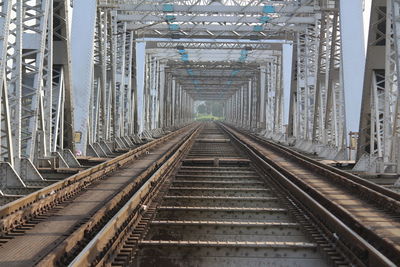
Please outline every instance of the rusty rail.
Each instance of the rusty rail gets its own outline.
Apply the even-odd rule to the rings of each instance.
[[[182,141],[177,149],[173,151],[173,155],[161,166],[157,170],[140,188],[119,211],[101,230],[80,253],[70,264],[70,266],[81,266],[100,265],[103,261],[118,245],[122,244],[123,236],[127,234],[139,221],[143,212],[147,207],[146,205],[157,195],[162,183],[176,168],[180,164],[181,160],[192,144],[200,128],[196,128],[187,139]],[[68,242],[76,242],[76,237],[72,236],[65,242],[65,246],[59,250],[54,252],[46,257],[41,263],[44,266],[57,263],[57,259],[68,250]],[[84,229],[75,235],[83,235]],[[87,227],[91,226],[89,222]]]
[[[249,136],[253,139],[262,144],[274,149],[278,152],[283,153],[290,157],[296,158],[296,160],[307,166],[311,168],[315,168],[315,170],[320,172],[321,175],[326,175],[338,177],[344,177],[346,178],[345,182],[351,181],[371,191],[374,196],[377,192],[382,197],[383,205],[386,208],[390,209],[393,207],[393,212],[400,212],[400,207],[399,203],[400,199],[400,194],[396,192],[381,186],[350,173],[325,164],[315,160],[291,149],[282,145],[266,140],[258,136],[246,131],[242,131],[240,132]],[[391,205],[395,203],[395,207]],[[393,199],[397,202],[392,202]]]
[[[198,262],[207,262],[206,257],[228,258],[233,257],[225,260],[230,263],[247,248],[253,248],[260,254],[250,255],[249,263],[257,258],[264,263],[268,261],[267,250],[273,246],[277,250],[290,243],[295,252],[306,247],[312,247],[321,252],[321,259],[325,259],[333,265],[345,265],[350,263],[359,266],[365,266],[348,248],[331,238],[334,234],[328,231],[321,230],[319,225],[314,222],[315,218],[298,204],[294,204],[294,197],[286,192],[284,188],[272,185],[274,182],[269,173],[270,169],[264,162],[258,162],[253,156],[251,162],[247,157],[243,157],[234,164],[226,162],[221,164],[198,162],[189,164],[188,158],[204,157],[221,159],[218,157],[237,157],[242,154],[231,143],[231,139],[225,138],[213,145],[215,139],[205,138],[203,131],[183,161],[184,163],[174,175],[164,183],[163,187],[150,204],[150,211],[145,213],[136,227],[126,227],[123,234],[119,234],[118,239],[123,236],[123,242],[116,241],[99,261],[92,262],[92,266],[126,266],[133,263],[139,266],[149,264],[158,265],[183,258],[187,261],[178,263],[190,265],[191,261]],[[288,213],[295,220],[290,221],[278,216],[279,222],[272,222],[283,226],[292,223],[302,227],[305,233],[301,243],[295,241],[287,243],[278,238],[272,242],[274,232],[268,234],[268,238],[264,238],[265,232],[261,233],[253,229],[257,225],[270,225],[271,221],[265,221],[268,216],[277,212]],[[253,189],[268,195],[260,205],[265,208],[255,206],[247,202],[261,197],[250,196]],[[245,227],[246,234],[242,235],[242,231],[234,233],[235,237],[231,237],[234,227],[240,226]],[[198,237],[195,229],[186,229],[190,225],[197,225],[202,237]],[[200,212],[200,215],[186,215],[183,210]],[[157,228],[161,223],[168,234],[161,234]],[[227,234],[222,228],[217,233],[218,226],[230,227]],[[219,192],[215,195],[211,190],[230,190],[223,193]],[[214,213],[210,219],[203,211]],[[168,207],[170,198],[177,198]],[[150,247],[157,247],[156,251],[146,249]],[[217,235],[207,237],[203,236],[205,230],[208,235]],[[248,188],[238,187],[239,182]],[[302,260],[309,256],[305,251]],[[251,211],[249,218],[243,214]],[[173,191],[185,189],[185,193]],[[206,228],[215,225],[210,232]],[[230,203],[219,203],[223,199]],[[195,193],[200,189],[207,192]],[[161,214],[168,210],[170,215]],[[178,225],[184,225],[182,229],[177,228]],[[263,166],[263,170],[254,165]],[[97,252],[93,244],[92,251]],[[193,182],[199,187],[192,187]],[[274,205],[279,202],[279,209]],[[220,145],[229,142],[228,146]],[[206,134],[212,134],[209,129]],[[233,191],[236,196],[230,196]],[[177,214],[173,210],[182,212]],[[229,215],[222,213],[229,211]],[[218,219],[217,214],[223,216]],[[248,218],[254,220],[249,223]],[[79,262],[80,265],[88,262]],[[247,167],[241,165],[245,162]],[[132,213],[138,212],[136,208]],[[104,239],[99,238],[99,243]],[[208,185],[213,183],[215,187]],[[268,202],[272,200],[275,204]],[[248,234],[253,231],[253,235]],[[243,173],[234,173],[238,171]]]
[[[240,132],[225,125],[221,124],[222,128],[227,132],[238,145],[244,149],[255,162],[265,170],[265,174],[272,173],[276,181],[286,190],[292,195],[315,216],[317,216],[322,223],[333,232],[337,234],[337,238],[342,240],[348,247],[352,248],[361,260],[368,266],[397,266],[392,260],[398,261],[398,259],[392,259],[388,254],[397,256],[399,252],[384,238],[378,236],[367,226],[361,224],[350,214],[345,210],[338,206],[320,193],[306,184],[302,180],[264,156],[255,144],[251,144],[245,137],[249,138],[258,143],[266,146],[270,146],[284,154],[290,159],[299,155],[297,159],[308,168],[312,168],[326,175],[332,175],[337,179],[347,179],[347,176],[340,176],[339,172],[334,172],[327,168],[322,164],[313,164],[315,161],[286,148],[279,150],[282,146],[276,145],[245,132]],[[374,195],[382,201],[391,204],[390,209],[397,211],[399,203],[395,200],[385,196],[378,192],[366,187],[364,183],[358,185],[355,181],[362,178],[355,177],[356,179],[345,181],[345,185],[350,186],[354,190],[357,188],[365,189],[367,196]],[[383,245],[390,251],[386,255],[377,249]],[[375,241],[380,243],[370,242]]]
[[[26,222],[30,219],[50,209],[54,206],[66,200],[84,189],[94,181],[99,179],[123,166],[142,155],[152,148],[159,144],[167,141],[177,135],[194,127],[193,125],[189,125],[180,129],[158,139],[152,141],[114,158],[78,173],[68,178],[51,185],[0,207],[0,234],[3,234]]]

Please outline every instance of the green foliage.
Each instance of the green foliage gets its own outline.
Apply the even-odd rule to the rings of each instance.
[[[221,120],[225,119],[222,117],[217,117],[210,114],[206,115],[200,114],[202,115],[198,114],[198,117],[197,115],[196,120]]]
[[[210,102],[211,110],[211,114],[215,116],[219,117],[223,116],[223,103],[214,101],[211,102],[210,100],[211,104]]]
[[[222,102],[216,101],[205,101],[197,107],[197,115],[196,119],[199,120],[223,120],[223,111],[224,107]]]
[[[207,114],[207,108],[205,104],[202,104],[198,106],[197,109],[197,113],[202,114]]]
[[[222,102],[216,101],[204,101],[203,103],[198,106],[197,107],[197,113],[202,114],[211,114],[218,117],[219,116],[223,116],[223,110],[224,106]]]

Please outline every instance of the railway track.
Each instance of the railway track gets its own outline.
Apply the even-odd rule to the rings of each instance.
[[[289,182],[294,187],[305,192],[333,216],[329,219],[324,217],[323,209],[314,209],[313,214],[324,218],[324,223],[332,228],[336,228],[335,233],[340,235],[341,242],[354,251],[357,257],[362,259],[371,266],[384,265],[400,265],[400,194],[351,174],[320,163],[288,148],[265,140],[253,134],[223,125],[232,137],[252,152],[254,157],[264,162],[272,176],[278,179],[289,187]],[[350,231],[338,227],[338,222],[347,227]],[[356,240],[351,231],[359,236]]]
[[[280,265],[278,266],[374,266],[378,264],[386,266],[395,264],[339,220],[334,221],[334,224],[326,223],[328,217],[336,218],[298,187],[298,193],[292,193],[290,186],[276,178],[272,167],[242,143],[233,135],[233,131],[225,132],[214,124],[208,124],[200,132],[191,148],[185,155],[181,155],[166,174],[159,176],[158,185],[143,202],[147,208],[137,213],[132,218],[132,207],[109,221],[108,228],[98,234],[81,252],[70,265],[73,266],[91,265],[97,266],[241,266]],[[354,243],[350,245],[342,241],[342,234],[351,239]]]
[[[350,174],[322,164],[284,147],[224,124],[206,123],[184,129],[154,147],[149,151],[157,151],[157,155],[145,154],[90,186],[83,191],[32,217],[5,232],[0,249],[0,265],[8,265],[20,256],[19,266],[34,262],[40,266],[261,266],[267,265],[292,266],[396,266],[400,264],[399,250],[400,220],[398,215],[400,195]],[[63,231],[60,227],[70,220],[69,231]],[[102,194],[108,191],[113,191],[106,197]],[[33,250],[32,244],[42,244]],[[122,159],[114,161],[120,165]],[[13,250],[13,254],[3,254]]]
[[[24,181],[24,186],[20,185],[16,186],[1,186],[0,191],[0,206],[2,206],[56,183],[64,180],[94,166],[98,165],[124,154],[125,154],[122,158],[131,153],[126,153],[132,150],[139,152],[146,147],[146,143],[152,140],[160,138],[165,135],[165,132],[161,130],[154,130],[152,135],[148,132],[143,133],[141,137],[133,136],[119,139],[118,144],[113,145],[102,141],[102,145],[96,144],[94,145],[99,153],[91,151],[92,156],[73,156],[71,151],[66,150],[62,153],[70,159],[68,164],[44,158],[40,159],[42,166],[37,168],[41,178],[36,177],[35,179]]]
[[[40,190],[1,207],[0,212],[0,224],[1,228],[0,245],[0,266],[28,266],[38,264],[46,255],[67,245],[69,249],[76,251],[90,241],[90,236],[96,234],[104,225],[109,217],[113,216],[126,201],[180,146],[198,127],[198,125],[191,125],[121,155]]]

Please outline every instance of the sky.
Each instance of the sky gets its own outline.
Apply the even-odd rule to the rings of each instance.
[[[367,47],[367,42],[369,26],[370,9],[372,0],[364,0],[364,11],[363,15],[364,23],[364,30],[365,46],[365,50]]]

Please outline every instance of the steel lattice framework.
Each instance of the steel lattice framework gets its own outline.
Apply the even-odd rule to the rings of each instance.
[[[380,172],[391,171],[398,172],[399,168],[399,133],[398,129],[399,121],[399,66],[399,45],[400,29],[398,24],[399,18],[399,1],[395,0],[391,1],[373,1],[371,9],[371,19],[370,23],[366,66],[365,70],[363,100],[361,115],[358,149],[358,155],[359,161],[355,168],[363,170],[366,169],[372,172]]]
[[[363,59],[362,33],[356,42],[351,38],[362,27],[361,14],[361,1],[317,0],[196,0],[166,1],[102,0],[74,1],[72,25],[68,15],[72,4],[69,0],[0,0],[0,109],[1,119],[0,138],[1,184],[3,189],[9,186],[26,186],[25,181],[42,179],[37,167],[79,167],[75,154],[106,157],[115,149],[126,149],[133,146],[139,138],[153,138],[163,130],[173,129],[194,120],[195,106],[202,101],[217,101],[223,104],[226,121],[307,152],[331,159],[348,159],[358,146],[356,170],[380,172],[399,172],[399,76],[400,2],[396,0],[373,0],[361,112],[358,107],[361,100],[361,86],[351,84],[352,75],[358,79]],[[348,138],[349,131],[357,132],[358,121],[360,125],[358,145],[354,133]]]
[[[34,165],[45,164],[52,158],[59,159],[60,166],[73,166],[78,163],[74,160],[72,152],[73,148],[72,107],[70,85],[69,31],[67,7],[66,1],[5,0],[0,2],[1,14],[1,49],[0,79],[1,95],[1,167],[2,187],[9,186],[24,186],[24,180],[42,180],[41,176]],[[57,53],[61,48],[64,53]]]

